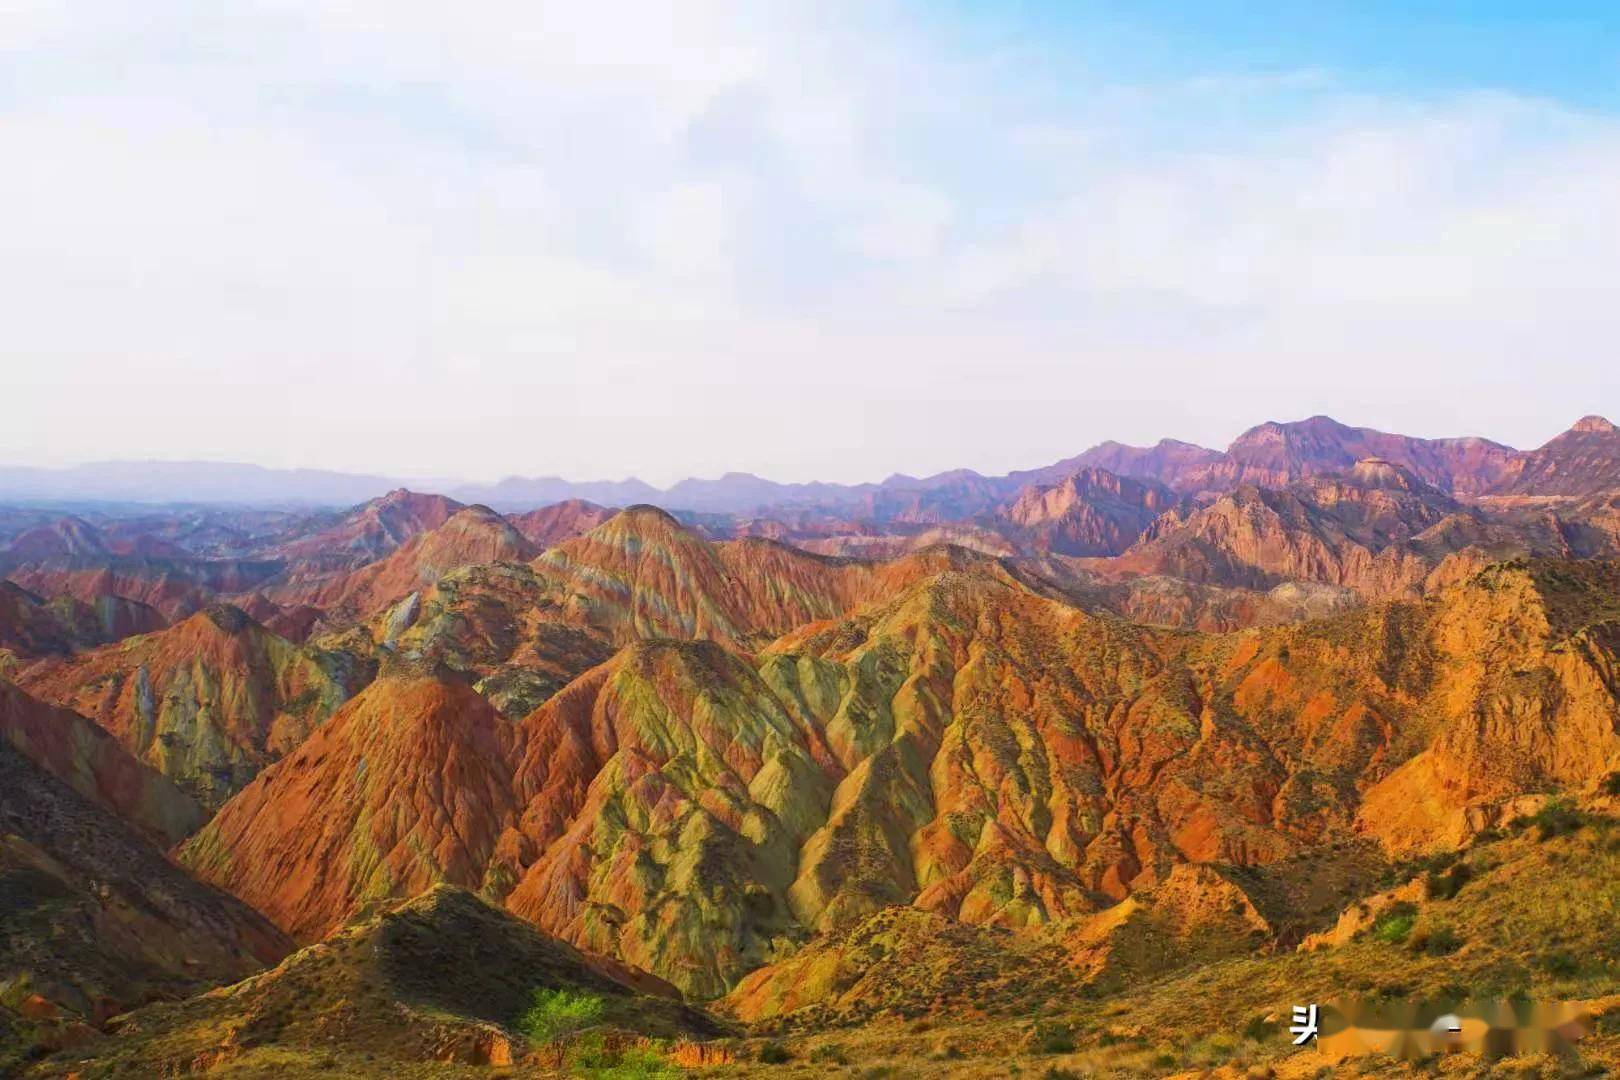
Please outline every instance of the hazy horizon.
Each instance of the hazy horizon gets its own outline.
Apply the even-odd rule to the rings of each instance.
[[[542,472],[506,472],[495,475],[465,475],[411,476],[396,471],[334,468],[320,465],[284,467],[243,460],[191,458],[110,458],[48,466],[37,466],[0,461],[0,474],[8,470],[39,469],[57,472],[138,466],[217,468],[241,468],[281,472],[306,472],[395,483],[423,492],[443,493],[458,488],[493,487],[509,480],[559,480],[572,485],[619,485],[639,482],[664,492],[684,481],[712,481],[737,473],[780,484],[823,483],[847,486],[879,484],[895,476],[908,476],[921,480],[937,474],[965,469],[989,477],[1044,467],[1064,458],[1075,456],[1104,443],[1124,440],[1098,439],[1073,448],[1056,459],[1033,460],[991,473],[962,463],[928,473],[906,473],[896,470],[853,480],[831,480],[824,478],[786,479],[739,467],[704,475],[685,475],[660,484],[638,474],[573,476]],[[1315,414],[1287,419],[1271,418],[1248,425],[1218,445],[1197,443],[1170,433],[1132,445],[1151,446],[1163,440],[1189,443],[1222,453],[1241,434],[1269,422],[1292,423],[1324,415],[1351,428],[1373,427],[1328,414]],[[1477,437],[1522,451],[1537,449],[1584,417],[1603,414],[1588,412],[1575,416],[1547,437],[1532,445],[1513,444],[1484,433],[1421,435],[1404,430],[1386,433],[1432,439]]]

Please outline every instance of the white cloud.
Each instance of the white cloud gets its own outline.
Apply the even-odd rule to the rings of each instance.
[[[430,474],[678,475],[743,467],[782,476],[854,479],[968,464],[991,470],[1037,463],[1107,437],[1224,439],[1251,420],[1319,411],[1440,434],[1451,421],[1529,442],[1583,411],[1620,411],[1620,389],[1604,351],[1620,326],[1620,200],[1613,199],[1620,127],[1550,102],[1479,93],[1419,101],[1358,94],[1341,74],[1232,72],[1135,86],[1080,67],[1061,98],[1019,81],[1021,67],[923,32],[906,8],[829,5],[412,3],[284,1],[229,9],[184,5],[0,8],[0,47],[14,75],[0,92],[1,289],[10,302],[0,356],[14,400],[0,461],[201,455]],[[1302,376],[1302,360],[1340,370]]]

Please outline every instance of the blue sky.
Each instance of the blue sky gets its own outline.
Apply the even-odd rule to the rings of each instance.
[[[1241,4],[567,3],[270,0],[234,5],[22,2],[0,7],[0,197],[9,217],[0,274],[11,312],[0,348],[15,420],[0,430],[0,462],[59,463],[114,457],[206,458],[423,475],[681,478],[739,468],[782,479],[858,480],[966,466],[989,472],[1039,465],[1108,438],[1147,443],[1168,435],[1221,446],[1252,423],[1317,414],[1422,435],[1476,434],[1536,446],[1586,412],[1620,413],[1620,205],[1619,18],[1594,6],[1325,4]]]
[[[1179,77],[1191,72],[1219,73],[1315,70],[1336,75],[1368,91],[1421,95],[1489,87],[1556,99],[1584,107],[1610,109],[1620,106],[1620,19],[1612,5],[1600,3],[1529,3],[1494,0],[1403,3],[1380,0],[1262,4],[1215,0],[1193,4],[1153,0],[1131,3],[1048,2],[962,4],[961,18],[980,39],[1044,43],[1056,55],[1080,55],[1128,77],[1147,80]]]

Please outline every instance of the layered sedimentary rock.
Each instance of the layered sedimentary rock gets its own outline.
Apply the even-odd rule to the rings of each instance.
[[[239,895],[299,941],[317,941],[370,901],[411,896],[440,881],[477,889],[501,832],[512,824],[517,806],[510,786],[515,730],[468,686],[422,673],[385,674],[341,709],[288,756],[259,775],[178,851],[181,862],[202,879]]]
[[[386,557],[347,573],[267,589],[268,598],[282,605],[308,605],[321,609],[330,621],[339,622],[367,618],[410,592],[432,584],[445,574],[460,567],[484,563],[525,561],[536,555],[536,548],[503,518],[486,507],[476,506],[459,509],[437,528],[417,533]]]
[[[138,602],[114,596],[101,596],[91,603],[69,595],[47,600],[10,581],[0,581],[0,647],[22,660],[50,655],[61,655],[161,629],[167,625],[167,620],[156,610]]]
[[[16,751],[83,797],[119,818],[165,849],[194,832],[207,819],[202,807],[165,777],[135,759],[114,737],[75,713],[43,703],[10,684],[0,680],[0,741],[8,742]]]
[[[218,604],[167,629],[64,659],[33,665],[19,677],[30,694],[82,713],[118,738],[130,752],[175,781],[205,805],[216,808],[267,764],[290,750],[370,678],[370,667],[351,656],[297,646],[270,632],[237,608]]]
[[[809,932],[840,932],[897,903],[975,925],[1025,929],[1089,915],[1168,881],[1181,863],[1272,864],[1358,833],[1398,854],[1456,842],[1498,819],[1524,792],[1593,786],[1620,763],[1614,683],[1619,577],[1610,563],[1537,562],[1496,566],[1424,601],[1384,604],[1301,625],[1206,636],[1157,630],[1090,613],[1035,589],[996,561],[959,553],[890,569],[827,562],[768,546],[751,566],[640,512],[575,546],[563,564],[513,572],[514,589],[562,597],[557,610],[630,640],[612,659],[581,674],[517,725],[503,720],[473,691],[432,679],[407,692],[380,682],[235,800],[185,851],[187,862],[309,938],[366,903],[440,877],[483,890],[558,937],[650,970],[696,996],[719,994]],[[749,589],[785,565],[768,595],[850,608],[746,652],[737,637],[760,634]],[[881,588],[882,601],[854,602],[849,582]],[[654,630],[701,640],[639,640]]]

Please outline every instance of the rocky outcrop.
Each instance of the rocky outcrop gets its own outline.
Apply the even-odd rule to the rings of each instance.
[[[414,535],[387,557],[345,574],[288,584],[266,590],[268,598],[281,605],[308,605],[322,610],[328,622],[339,623],[366,619],[403,596],[431,584],[454,569],[475,564],[525,561],[535,556],[537,548],[501,516],[484,506],[461,508],[437,528]]]
[[[1027,549],[1079,556],[1117,555],[1126,550],[1158,516],[1177,503],[1176,497],[1157,484],[1128,479],[1097,468],[1087,468],[1054,485],[1026,487],[999,515],[1017,529]]]
[[[665,996],[643,992],[618,979],[610,966],[547,937],[465,891],[441,885],[346,926],[328,940],[293,953],[273,969],[239,983],[182,1002],[151,1006],[117,1019],[111,1034],[88,1050],[121,1061],[136,1075],[165,1076],[230,1066],[268,1043],[276,1046],[275,1071],[337,1071],[341,1075],[375,1075],[381,1070],[455,1071],[493,1066],[520,1066],[524,1072],[551,1071],[514,1029],[537,991],[561,991],[599,1003],[591,1026],[596,1035],[625,1042],[641,1039],[704,1039],[724,1032],[712,1019]]]
[[[91,603],[69,595],[47,600],[10,581],[0,581],[0,648],[23,660],[51,655],[69,655],[75,651],[162,629],[168,622],[156,610],[138,602],[114,596],[101,596]]]
[[[1518,456],[1491,490],[1499,494],[1564,497],[1587,496],[1620,488],[1620,429],[1601,416],[1586,416],[1571,428],[1538,449]]]

